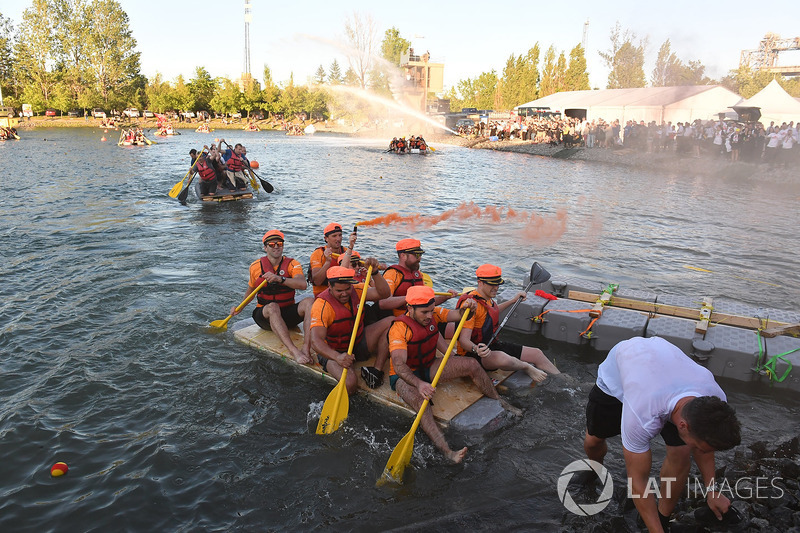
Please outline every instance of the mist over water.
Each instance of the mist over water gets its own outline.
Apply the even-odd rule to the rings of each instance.
[[[248,265],[261,254],[260,238],[267,229],[280,228],[287,236],[285,251],[306,267],[313,248],[322,245],[323,226],[334,220],[346,227],[395,213],[433,218],[474,205],[481,216],[450,217],[435,224],[379,224],[359,228],[357,250],[393,262],[395,241],[409,236],[422,240],[423,270],[432,276],[437,290],[474,285],[474,268],[487,261],[500,265],[509,285],[517,288],[535,260],[552,272],[675,294],[733,299],[753,305],[798,310],[800,283],[796,267],[799,187],[754,180],[650,173],[608,166],[436,145],[437,151],[427,157],[383,153],[389,139],[353,139],[332,134],[290,138],[278,132],[189,132],[148,147],[121,147],[100,141],[101,129],[22,131],[23,141],[0,143],[0,173],[6,181],[0,216],[0,317],[0,451],[0,529],[4,531],[130,531],[309,529],[379,530],[397,528],[558,530],[569,517],[555,494],[556,479],[566,465],[582,456],[583,408],[602,356],[589,349],[534,340],[577,383],[567,388],[549,386],[510,392],[509,401],[525,410],[525,416],[487,434],[446,433],[451,444],[471,448],[464,465],[448,466],[420,431],[403,487],[379,490],[374,486],[393,448],[409,429],[412,420],[360,397],[351,399],[349,419],[340,431],[323,439],[314,434],[319,410],[331,386],[206,328],[245,297]],[[260,162],[259,173],[280,191],[248,203],[204,205],[193,199],[184,208],[165,194],[188,170],[188,150],[207,144],[216,135],[247,145],[249,157]],[[797,398],[770,389],[725,381],[721,384],[742,417],[745,443],[760,440],[779,442],[796,431]],[[624,477],[620,440],[612,439],[607,463],[616,480]],[[50,478],[49,466],[63,460],[71,467],[66,477]],[[731,458],[719,453],[718,466]],[[711,271],[687,270],[685,264]]]

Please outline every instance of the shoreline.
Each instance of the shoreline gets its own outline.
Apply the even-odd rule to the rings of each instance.
[[[491,141],[487,138],[471,139],[445,133],[426,133],[425,137],[428,142],[475,149],[522,154],[532,156],[547,157],[598,164],[603,164],[632,169],[654,171],[670,174],[695,175],[725,179],[753,179],[781,184],[800,184],[800,179],[793,168],[776,168],[762,162],[755,163],[741,161],[733,162],[706,155],[698,157],[677,154],[673,152],[645,152],[630,148],[614,149],[578,147],[567,149],[561,145],[553,146],[549,144],[518,140]],[[34,117],[15,125],[18,131],[30,131],[39,128],[100,128],[98,118]],[[313,124],[318,132],[357,137],[386,137],[387,141],[397,132],[386,130],[374,130],[364,131],[360,128],[349,128],[334,124],[307,121],[305,125]],[[248,122],[243,118],[242,122],[224,124],[221,120],[213,119],[208,123],[211,130],[243,131]],[[155,129],[158,120],[141,118],[118,123],[118,129],[137,126],[143,129]],[[282,131],[280,122],[272,120],[254,121],[262,131]],[[172,122],[175,130],[195,130],[202,122]]]

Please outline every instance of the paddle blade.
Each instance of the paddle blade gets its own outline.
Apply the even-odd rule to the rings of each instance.
[[[333,433],[338,429],[343,420],[347,417],[349,409],[349,397],[345,386],[346,368],[338,384],[329,394],[323,406],[316,432],[319,435]]]
[[[183,187],[184,180],[182,178],[182,180],[175,184],[171,190],[169,191],[168,195],[173,198],[177,198],[181,191]]]
[[[189,188],[187,184],[187,187],[182,190],[177,197],[178,201],[182,204],[185,204],[188,197]]]
[[[259,178],[259,180],[264,190],[268,193],[274,192],[274,188],[271,184],[265,180],[261,178]]]
[[[227,324],[232,317],[232,315],[229,315],[228,317],[223,320],[218,320],[210,322],[210,326],[216,328],[224,330],[227,330]]]
[[[426,273],[422,273],[423,281],[424,285],[428,287],[433,287],[433,285],[432,278],[427,274]]]
[[[538,284],[543,283],[551,278],[551,274],[545,269],[537,262],[534,262],[531,269],[530,278],[532,284]]]
[[[391,481],[397,483],[402,483],[404,471],[410,462],[413,451],[416,428],[414,426],[397,445],[389,459],[386,466],[381,479],[387,481]]]

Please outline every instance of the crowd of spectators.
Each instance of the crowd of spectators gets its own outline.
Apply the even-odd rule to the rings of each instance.
[[[773,166],[785,166],[800,162],[800,122],[777,125],[772,121],[767,128],[760,122],[743,123],[732,120],[696,120],[692,122],[664,122],[659,125],[654,121],[648,123],[628,120],[623,127],[617,119],[610,122],[600,119],[590,121],[569,117],[548,116],[544,117],[516,117],[506,120],[495,120],[478,123],[471,127],[459,127],[459,134],[476,138],[483,137],[498,141],[515,140],[562,145],[566,148],[581,147],[591,149],[630,149],[648,153],[661,152],[672,152],[687,156],[702,157],[716,157],[732,161],[765,162]]]

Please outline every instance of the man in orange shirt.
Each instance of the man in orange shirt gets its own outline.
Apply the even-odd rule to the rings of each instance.
[[[299,303],[295,302],[295,291],[307,289],[307,282],[301,266],[297,260],[283,255],[284,247],[284,234],[277,229],[266,232],[262,239],[264,249],[267,255],[253,262],[250,266],[250,275],[247,295],[251,293],[265,280],[269,282],[257,293],[257,306],[254,310],[252,316],[257,325],[263,329],[273,331],[288,349],[297,362],[303,364],[311,364],[313,360],[310,354],[310,338],[308,332],[309,313],[313,301],[310,297],[303,299]],[[304,321],[303,327],[305,338],[302,348],[298,349],[292,341],[288,329],[296,326]],[[237,314],[235,306],[231,311],[232,316]]]
[[[416,239],[407,238],[396,242],[396,249],[398,256],[398,263],[387,268],[383,275],[391,291],[391,296],[379,301],[377,305],[380,310],[379,317],[394,316],[402,316],[406,310],[406,298],[407,290],[411,287],[424,285],[423,276],[420,270],[420,262],[424,251],[421,247],[421,242]],[[435,304],[440,304],[456,295],[456,291],[451,290],[451,296],[437,296]]]
[[[362,291],[367,289],[366,300],[376,301],[389,295],[388,286],[381,276],[375,276],[375,286],[366,288],[361,284],[356,286],[354,269],[335,266],[326,269],[328,288],[319,294],[311,306],[310,336],[313,347],[318,354],[318,361],[325,371],[340,380],[343,368],[350,369],[355,361],[366,361],[372,354],[376,354],[376,368],[382,368],[388,356],[388,345],[386,335],[390,322],[385,320],[368,325],[364,324],[363,319],[359,322],[352,355],[347,353],[354,326]],[[358,391],[357,375],[353,372],[348,372],[346,379],[348,394]],[[370,256],[365,262],[367,266],[378,267],[378,261]]]
[[[436,357],[437,348],[443,354],[449,346],[438,331],[439,322],[460,322],[464,308],[475,310],[478,304],[472,299],[463,300],[457,310],[449,310],[435,306],[434,289],[423,285],[410,287],[406,293],[407,312],[395,320],[389,329],[390,367],[390,385],[406,403],[418,411],[424,400],[433,398],[435,390],[430,384],[443,359]],[[499,400],[504,407],[518,414],[519,410],[511,407],[500,398],[489,377],[475,360],[466,357],[452,356],[440,375],[440,382],[468,376],[482,393],[488,397]],[[457,451],[451,450],[429,409],[422,416],[420,425],[436,446],[454,463],[461,463],[467,451],[466,447]]]
[[[479,304],[473,316],[469,317],[463,328],[459,337],[459,354],[471,356],[478,360],[483,368],[487,370],[499,369],[525,372],[535,382],[541,382],[550,374],[560,374],[559,370],[550,362],[540,349],[502,341],[495,339],[489,347],[487,344],[498,327],[500,313],[515,303],[518,298],[526,299],[527,295],[523,290],[515,297],[499,305],[493,300],[496,296],[500,285],[504,283],[500,267],[484,263],[476,271],[478,288],[460,297],[459,302],[468,299],[474,299]]]
[[[324,230],[325,246],[319,247],[311,254],[308,279],[311,283],[315,297],[327,289],[326,272],[330,267],[349,264],[350,255],[354,248],[358,235],[354,232],[350,235],[348,248],[343,248],[342,243],[343,234],[341,225],[337,223],[329,223]]]

